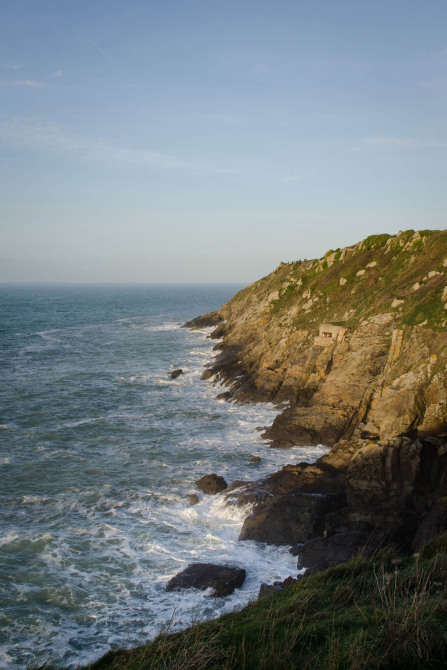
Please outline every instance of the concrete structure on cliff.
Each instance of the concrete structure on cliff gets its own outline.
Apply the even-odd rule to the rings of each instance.
[[[328,323],[324,323],[319,326],[319,335],[314,338],[314,344],[318,346],[328,346],[333,343],[342,341],[348,329],[346,328]]]

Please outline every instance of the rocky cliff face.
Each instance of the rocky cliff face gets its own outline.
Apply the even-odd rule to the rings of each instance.
[[[253,539],[281,544],[305,543],[300,550],[300,565],[323,566],[362,551],[371,552],[382,543],[395,540],[403,546],[416,548],[424,538],[446,526],[447,510],[447,231],[407,231],[392,235],[372,236],[347,249],[330,250],[322,259],[281,264],[274,272],[239,293],[217,313],[206,315],[210,325],[218,325],[212,336],[223,339],[216,345],[219,355],[203,376],[227,387],[226,396],[239,401],[274,401],[282,410],[264,435],[275,447],[324,443],[333,449],[313,465],[289,466],[259,482],[229,488],[229,504],[254,503],[253,512],[244,525],[240,539]],[[189,327],[206,325],[203,319]]]
[[[208,375],[225,384],[236,400],[268,400],[286,407],[265,435],[276,446],[323,443],[331,446],[341,439],[362,438],[386,439],[411,432],[421,435],[442,433],[447,427],[447,231],[407,231],[394,236],[373,236],[349,248],[329,252],[320,260],[281,264],[273,273],[237,294],[218,314],[226,320],[217,329],[216,336],[224,336],[219,346],[221,353]]]

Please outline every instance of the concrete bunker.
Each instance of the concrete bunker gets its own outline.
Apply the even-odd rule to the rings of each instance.
[[[314,344],[318,346],[328,346],[335,342],[341,342],[343,339],[347,331],[347,328],[340,326],[328,323],[324,323],[319,326],[319,335],[314,338]]]

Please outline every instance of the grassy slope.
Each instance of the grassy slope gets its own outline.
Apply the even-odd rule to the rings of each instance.
[[[354,328],[364,319],[377,313],[390,312],[395,314],[397,323],[409,326],[420,325],[437,330],[443,330],[447,325],[447,313],[443,308],[442,294],[447,274],[447,231],[418,231],[408,230],[395,236],[375,235],[343,250],[329,251],[319,260],[283,263],[272,273],[238,293],[229,303],[229,307],[237,312],[238,303],[242,303],[253,297],[258,304],[267,300],[266,321],[274,320],[294,330],[312,328],[316,330],[318,324],[328,321]],[[396,307],[391,306],[395,299],[403,301]],[[421,285],[418,290],[412,290],[417,282]]]
[[[182,670],[226,669],[305,670],[321,668],[327,670],[446,668],[447,662],[447,538],[439,537],[413,557],[400,558],[388,551],[370,560],[359,558],[299,582],[287,591],[251,604],[238,613],[229,614],[217,620],[198,625],[178,634],[163,634],[149,644],[132,650],[111,652],[91,666],[90,670],[144,668]]]

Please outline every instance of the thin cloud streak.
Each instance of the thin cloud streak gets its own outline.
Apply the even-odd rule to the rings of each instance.
[[[447,142],[432,140],[428,140],[413,138],[393,136],[387,136],[377,135],[379,136],[368,137],[363,139],[363,147],[367,146],[374,147],[380,147],[394,149],[447,149]]]
[[[5,87],[33,88],[40,89],[48,87],[48,83],[34,80],[13,80],[11,81],[0,81],[0,86]]]
[[[72,29],[74,31],[85,40],[92,46],[100,53],[114,64],[117,64],[117,61],[109,54],[96,42],[90,38],[84,33],[80,30],[66,17],[62,16],[63,19]]]
[[[0,119],[0,141],[15,149],[39,151],[71,156],[81,161],[96,163],[104,166],[162,168],[167,169],[210,170],[207,166],[200,165],[175,156],[164,154],[159,152],[133,149],[120,146],[105,138],[94,138],[72,135],[68,133],[59,124],[45,124],[27,119],[16,118],[10,121]]]

